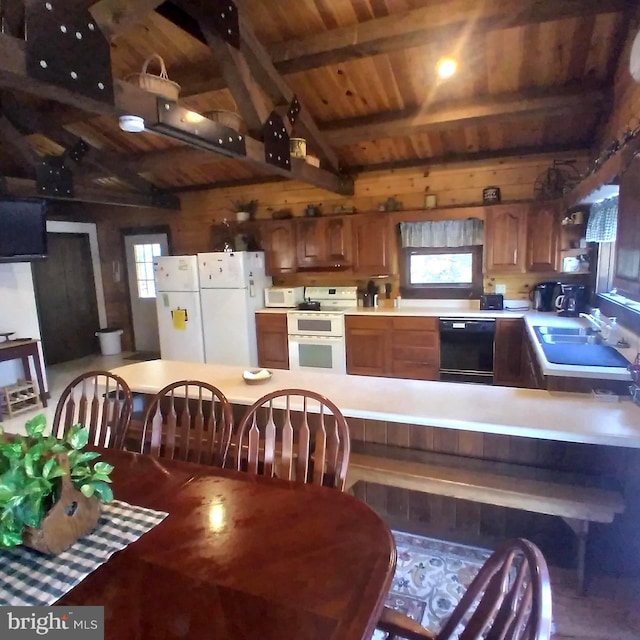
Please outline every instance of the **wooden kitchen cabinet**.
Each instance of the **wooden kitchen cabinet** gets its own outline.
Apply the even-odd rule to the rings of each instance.
[[[388,362],[389,358],[389,346],[388,341],[391,324],[389,317],[355,316],[346,315],[345,320],[346,366],[348,374],[378,376],[386,376],[389,368]]]
[[[260,224],[260,237],[262,249],[265,253],[265,261],[266,273],[271,276],[276,275],[293,273],[297,271],[296,232],[293,219],[270,221]]]
[[[494,347],[494,385],[519,387],[524,385],[525,373],[523,362],[523,343],[526,337],[523,319],[497,319]]]
[[[383,212],[375,212],[377,213],[361,214],[351,217],[353,252],[353,274],[365,276],[386,275],[393,273],[394,232],[391,217]]]
[[[347,374],[429,380],[437,380],[439,376],[439,344],[437,319],[428,317],[392,316],[363,316],[345,316]]]
[[[537,389],[541,389],[546,387],[546,383],[539,366],[535,350],[530,337],[525,334],[522,344],[523,382],[524,388]]]
[[[317,217],[297,219],[296,224],[297,256],[298,268],[307,269],[348,267],[351,263],[351,222],[350,217],[336,216],[334,217]]]
[[[559,259],[558,242],[560,231],[560,217],[555,203],[534,203],[528,216],[527,239],[527,271],[552,273],[559,271]]]
[[[522,273],[526,271],[527,261],[527,231],[528,205],[496,205],[485,208],[485,271],[506,273],[511,272]]]
[[[287,328],[287,318],[286,313],[256,313],[256,329],[257,339],[258,361],[260,367],[272,369],[289,369],[288,335]]]
[[[439,342],[438,319],[431,317],[405,317],[391,317],[391,346],[390,377],[426,380],[439,380]]]

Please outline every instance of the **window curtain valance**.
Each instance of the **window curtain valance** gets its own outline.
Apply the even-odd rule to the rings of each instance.
[[[616,241],[618,206],[618,196],[616,196],[591,205],[585,237],[587,242],[598,242],[601,243]]]
[[[482,220],[475,218],[462,219],[416,222],[406,222],[400,224],[402,248],[451,248],[483,244],[483,230],[484,224]]]

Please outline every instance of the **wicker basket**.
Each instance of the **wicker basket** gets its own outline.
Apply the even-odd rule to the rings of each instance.
[[[240,131],[243,124],[243,120],[239,114],[233,111],[222,110],[203,111],[203,115],[207,118],[222,125],[238,131]]]
[[[147,58],[144,62],[141,73],[132,74],[125,79],[138,84],[140,88],[148,92],[171,101],[177,101],[181,87],[178,83],[171,81],[168,77],[164,61],[160,55],[154,53]],[[160,68],[160,75],[155,75],[147,72],[148,66],[154,60],[158,60]]]

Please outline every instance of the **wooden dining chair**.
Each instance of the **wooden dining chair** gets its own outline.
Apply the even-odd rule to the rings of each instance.
[[[345,418],[335,404],[325,397],[313,391],[300,389],[285,389],[268,393],[248,408],[239,425],[235,441],[236,468],[247,472],[337,488],[343,491],[350,452],[349,428]]]
[[[377,628],[388,633],[388,639],[403,638],[410,640],[448,640],[452,638],[463,640],[550,640],[552,621],[551,589],[547,564],[540,550],[528,540],[514,539],[505,543],[488,558],[439,632],[431,632],[403,614],[385,606]]]
[[[79,423],[89,428],[89,443],[99,446],[117,448],[122,448],[131,417],[133,403],[131,390],[124,379],[107,371],[96,370],[83,373],[70,382],[61,394],[55,410],[51,434],[62,439],[72,425]]]
[[[233,422],[231,407],[225,395],[216,387],[206,382],[189,380],[180,380],[167,385],[156,394],[149,404],[144,416],[140,446],[140,453],[149,453],[154,456],[187,461],[223,467],[226,459],[231,439]]]

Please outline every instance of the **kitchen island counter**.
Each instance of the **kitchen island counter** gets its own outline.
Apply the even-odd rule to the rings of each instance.
[[[588,395],[494,386],[439,382],[281,370],[274,370],[271,380],[259,385],[246,385],[242,379],[243,367],[158,360],[125,365],[111,370],[124,378],[135,393],[153,394],[170,382],[187,379],[207,381],[220,388],[232,404],[249,405],[266,393],[283,388],[311,389],[329,397],[349,417],[458,430],[569,442],[640,448],[640,408],[629,399],[618,402],[601,402]]]

